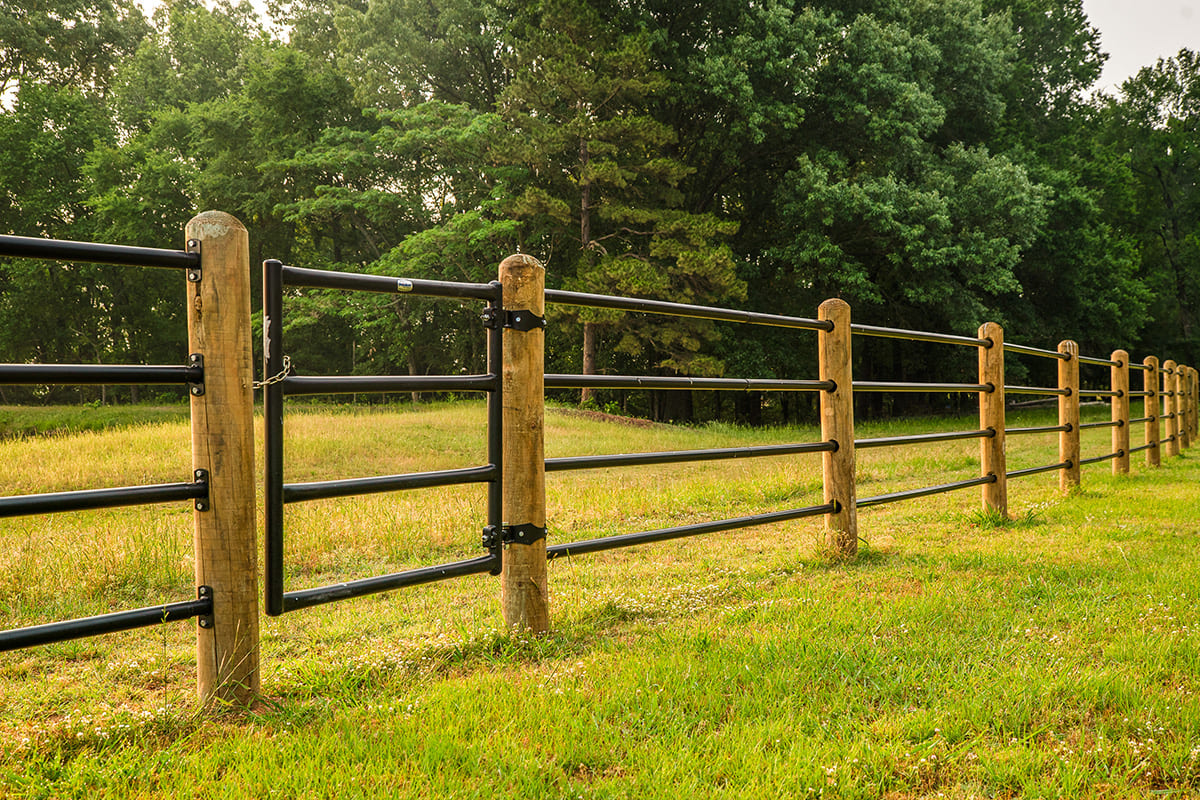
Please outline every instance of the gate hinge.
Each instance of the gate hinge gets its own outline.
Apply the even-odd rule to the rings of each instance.
[[[492,328],[501,327],[524,332],[545,328],[547,324],[545,317],[537,315],[527,310],[502,310],[487,308],[481,315],[485,327]]]
[[[488,526],[483,529],[482,545],[489,549],[494,549],[499,546],[512,543],[530,545],[546,538],[546,528],[530,524],[522,524],[520,525],[506,525],[498,530],[495,526]]]

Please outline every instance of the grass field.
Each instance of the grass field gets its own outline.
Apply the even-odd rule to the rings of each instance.
[[[1083,490],[1061,498],[1054,473],[1014,480],[1008,487],[1014,522],[999,526],[978,514],[978,489],[909,501],[860,512],[861,554],[853,564],[821,558],[819,518],[554,562],[549,569],[554,633],[535,639],[502,633],[494,578],[469,578],[263,619],[263,701],[251,711],[202,713],[194,697],[194,627],[187,622],[0,655],[0,797],[566,797],[1200,797],[1200,565],[1200,461],[1192,450],[1152,471],[1137,457],[1132,476],[1112,478],[1108,464],[1084,467]],[[191,597],[191,510],[165,506],[0,521],[0,629]],[[802,456],[549,475],[548,526],[552,543],[819,503],[819,456]],[[287,515],[288,589],[317,585],[478,554],[485,500],[480,486],[291,505]],[[481,404],[374,409],[303,409],[287,418],[287,481],[299,481],[475,465],[484,459],[484,416]],[[188,479],[187,423],[163,421],[0,441],[0,482],[6,494]],[[546,447],[550,456],[816,440],[815,430],[623,426],[549,411]],[[973,477],[979,466],[977,441],[859,452],[860,497]],[[1010,470],[1056,461],[1054,434],[1010,438]],[[859,427],[859,437],[974,428],[974,419],[938,419]],[[1084,456],[1107,453],[1109,432],[1085,431]],[[1053,424],[1046,412],[1025,412],[1009,425]]]

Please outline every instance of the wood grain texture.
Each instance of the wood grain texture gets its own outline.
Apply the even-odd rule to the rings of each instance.
[[[524,332],[506,328],[503,337],[503,477],[502,514],[505,525],[531,524],[545,527],[544,427],[544,330],[538,329]],[[501,602],[506,626],[541,634],[549,630],[546,541],[542,539],[532,544],[507,543],[504,548],[501,578]],[[503,286],[503,306],[507,311],[524,310],[543,317],[545,270],[536,259],[523,254],[507,257],[500,265],[499,278]]]
[[[1130,397],[1129,355],[1127,351],[1118,349],[1112,353],[1110,360],[1117,363],[1110,367],[1110,375],[1111,389],[1118,394],[1111,401],[1111,421],[1119,424],[1111,429],[1112,452],[1120,454],[1112,462],[1112,474],[1128,474],[1130,466]]]
[[[1070,425],[1070,430],[1060,432],[1059,462],[1069,462],[1068,466],[1060,469],[1060,490],[1065,492],[1079,485],[1081,472],[1080,459],[1080,417],[1078,344],[1071,340],[1065,340],[1058,345],[1058,352],[1068,355],[1067,359],[1058,361],[1058,388],[1070,390],[1067,395],[1060,395],[1058,404],[1059,416],[1059,425]]]
[[[839,510],[825,515],[825,545],[831,554],[849,559],[857,554],[856,468],[851,356],[850,306],[841,299],[828,299],[818,308],[818,319],[833,322],[833,330],[818,332],[819,364],[819,380],[834,382],[836,390],[820,392],[820,412],[822,440],[837,442],[838,450],[822,454],[824,494],[824,503],[837,502]]]
[[[1163,413],[1165,417],[1163,421],[1163,437],[1166,441],[1162,445],[1164,457],[1173,457],[1179,455],[1178,402],[1178,380],[1177,363],[1173,360],[1168,360],[1163,363],[1164,374],[1163,379]]]
[[[1145,451],[1146,466],[1159,467],[1161,462],[1161,448],[1159,444],[1161,427],[1159,418],[1161,414],[1159,359],[1154,356],[1148,356],[1142,362],[1149,369],[1143,372],[1143,391],[1148,393],[1144,400],[1144,416],[1149,418],[1144,427],[1144,444],[1150,445]]]
[[[186,239],[199,241],[202,279],[187,284],[190,351],[204,356],[204,394],[191,397],[192,437],[194,468],[209,471],[209,498],[206,511],[194,511],[196,584],[213,587],[213,627],[197,629],[198,693],[207,702],[219,701],[246,706],[260,693],[259,641],[253,416],[253,380],[250,311],[250,279],[247,231],[237,219],[221,212],[205,212],[192,219],[186,226]]]
[[[988,322],[978,329],[978,338],[992,340],[992,347],[979,347],[978,358],[979,384],[990,384],[994,389],[990,392],[980,392],[979,398],[980,427],[984,430],[990,429],[996,432],[994,437],[980,439],[981,465],[981,476],[996,475],[996,482],[981,486],[981,498],[983,509],[995,511],[1007,517],[1006,445],[1004,347],[1004,330],[999,324]]]

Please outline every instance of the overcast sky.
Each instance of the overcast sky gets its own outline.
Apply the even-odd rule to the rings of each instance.
[[[1152,65],[1158,58],[1174,56],[1183,46],[1195,50],[1200,49],[1200,0],[1083,0],[1084,9],[1093,25],[1100,31],[1102,49],[1110,55],[1100,82],[1102,88],[1113,89],[1144,66]]]

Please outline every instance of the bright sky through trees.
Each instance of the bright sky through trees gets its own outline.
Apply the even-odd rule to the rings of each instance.
[[[1200,48],[1200,3],[1183,0],[1083,0],[1084,8],[1092,24],[1101,32],[1101,48],[1110,55],[1100,82],[1101,88],[1112,89],[1143,67],[1152,65],[1159,59],[1173,56],[1183,47],[1194,49]]]

